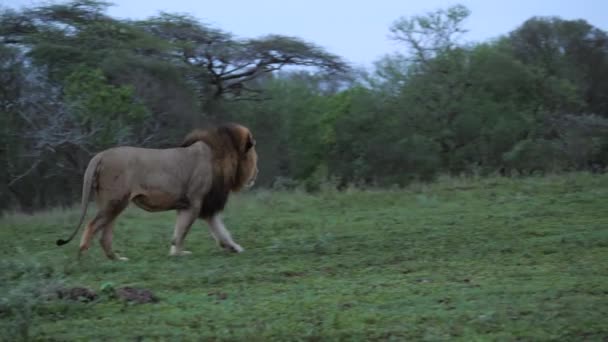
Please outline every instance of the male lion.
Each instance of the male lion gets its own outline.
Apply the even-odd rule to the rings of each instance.
[[[113,224],[116,218],[128,205],[130,201],[149,212],[177,210],[177,218],[174,230],[170,255],[179,255],[191,253],[182,249],[185,237],[196,218],[201,217],[209,224],[210,232],[221,247],[236,252],[242,252],[243,248],[232,240],[231,235],[226,229],[219,214],[224,208],[230,192],[235,192],[253,185],[258,173],[255,141],[249,129],[237,124],[231,123],[204,130],[196,130],[187,135],[180,148],[152,149],[132,147],[117,147],[100,152],[91,159],[85,172],[83,184],[81,218],[75,230],[67,240],[58,240],[56,244],[60,246],[73,240],[84,220],[91,192],[93,190],[98,211],[83,233],[80,245],[79,256],[90,247],[91,240],[97,232],[102,231],[100,242],[107,258],[126,260],[112,251]]]

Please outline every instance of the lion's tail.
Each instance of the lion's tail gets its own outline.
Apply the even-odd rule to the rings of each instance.
[[[96,177],[99,164],[101,160],[101,153],[93,157],[89,163],[85,172],[83,182],[81,205],[82,210],[80,220],[76,228],[67,240],[59,239],[55,242],[59,246],[66,244],[72,240],[75,236],[79,230],[85,218],[88,205],[90,198],[91,192]]]

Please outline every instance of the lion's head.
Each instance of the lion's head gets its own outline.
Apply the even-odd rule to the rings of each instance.
[[[201,140],[211,148],[213,155],[213,182],[211,191],[204,200],[200,216],[207,217],[224,208],[230,191],[235,192],[254,185],[258,172],[257,162],[258,158],[255,146],[256,142],[250,130],[246,127],[233,123],[229,123],[212,128],[201,130],[196,130],[187,135],[181,146],[187,147]]]

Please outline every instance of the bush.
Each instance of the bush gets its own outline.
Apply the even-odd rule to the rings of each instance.
[[[532,174],[536,172],[545,172],[557,170],[564,167],[567,161],[560,147],[558,141],[542,139],[526,139],[518,142],[510,151],[503,154],[503,161],[508,172],[516,171],[520,174]]]
[[[0,317],[2,332],[0,336],[0,340],[13,340],[20,339],[25,341],[29,339],[34,312],[44,303],[55,296],[61,288],[63,282],[61,277],[51,268],[32,260],[22,261],[16,260],[4,260],[0,262]]]

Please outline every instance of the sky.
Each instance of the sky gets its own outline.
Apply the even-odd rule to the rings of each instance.
[[[140,19],[155,15],[161,11],[190,14],[205,23],[244,38],[252,38],[268,34],[278,34],[296,36],[325,48],[329,52],[342,56],[355,66],[368,67],[382,56],[403,49],[400,45],[388,38],[390,25],[401,16],[420,15],[456,4],[464,4],[472,13],[464,23],[464,28],[470,31],[463,37],[464,41],[477,42],[493,39],[512,31],[532,16],[557,16],[563,19],[586,19],[590,24],[608,31],[608,0],[423,0],[312,0],[298,1],[276,0],[227,0],[221,1],[187,0],[109,0],[116,5],[109,9],[109,14],[119,18]],[[34,0],[0,0],[0,4],[15,8],[44,2]]]

